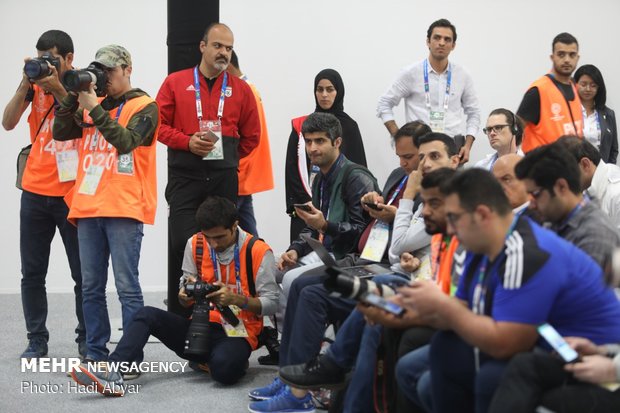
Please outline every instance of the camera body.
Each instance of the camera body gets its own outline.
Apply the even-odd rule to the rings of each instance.
[[[369,293],[374,293],[385,298],[391,297],[396,294],[395,289],[398,286],[394,285],[375,283],[374,281],[347,274],[336,270],[332,268],[327,269],[329,276],[324,282],[324,286],[331,295],[360,301]]]
[[[187,284],[185,287],[187,297],[194,297],[195,303],[192,314],[192,319],[186,335],[184,353],[192,355],[207,355],[209,347],[208,335],[210,326],[210,304],[209,300],[206,296],[219,290],[221,286],[203,282],[200,280],[193,284]],[[228,306],[223,306],[215,303],[214,305],[228,323],[234,326],[239,325],[239,320]]]
[[[95,91],[98,97],[104,96],[107,82],[107,75],[104,69],[92,62],[86,69],[76,70],[69,70],[64,73],[62,80],[64,87],[68,91],[77,93],[83,91],[88,91],[91,83],[94,83],[96,87]]]
[[[52,72],[49,66],[50,65],[54,66],[59,73],[60,71],[60,58],[54,56],[48,53],[44,53],[41,57],[37,57],[30,60],[25,63],[23,71],[29,79],[31,81],[36,81],[51,75]]]

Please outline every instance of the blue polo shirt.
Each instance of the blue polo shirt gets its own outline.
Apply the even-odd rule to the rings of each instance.
[[[482,255],[468,254],[456,294],[459,299],[466,301],[471,309],[477,308],[497,321],[537,325],[548,322],[563,336],[585,337],[597,344],[620,342],[620,304],[613,291],[604,284],[602,271],[598,264],[583,251],[526,217],[519,217],[511,234],[507,238],[503,251],[493,263],[487,263]],[[479,289],[481,299],[474,297],[480,278],[484,278]],[[480,277],[484,267],[486,276]]]

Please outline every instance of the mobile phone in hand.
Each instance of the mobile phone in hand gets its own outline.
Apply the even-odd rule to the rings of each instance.
[[[550,324],[546,323],[538,326],[538,332],[560,356],[566,363],[572,363],[580,361],[580,356],[560,335]]]
[[[365,205],[369,208],[378,211],[379,211],[383,209],[379,207],[377,203],[365,202],[364,201],[364,205]]]
[[[296,208],[298,208],[306,212],[311,212],[312,210],[311,206],[307,204],[294,204],[292,205]]]
[[[219,140],[219,136],[218,136],[213,132],[211,130],[207,130],[204,136],[205,139],[215,143]]]
[[[394,303],[385,299],[383,297],[373,293],[368,293],[361,297],[361,301],[365,303],[382,309],[385,311],[400,317],[405,313],[405,309]]]

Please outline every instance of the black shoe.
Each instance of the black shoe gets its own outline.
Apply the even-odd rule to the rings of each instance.
[[[78,338],[78,343],[77,341],[78,347],[78,353],[79,355],[81,360],[83,361],[86,359],[88,347],[87,346],[85,338]]]
[[[48,349],[47,338],[37,336],[30,339],[26,350],[22,353],[21,358],[25,358],[28,359],[45,357],[48,353]]]
[[[265,326],[261,331],[258,337],[259,343],[259,347],[263,345],[268,349],[269,355],[258,357],[258,361],[260,365],[279,365],[279,354],[280,344],[278,340],[278,331],[274,328]]]
[[[334,389],[341,388],[345,383],[345,378],[346,370],[337,365],[325,355],[318,355],[307,363],[282,367],[279,372],[282,382],[294,387],[302,389],[310,389],[325,388]]]

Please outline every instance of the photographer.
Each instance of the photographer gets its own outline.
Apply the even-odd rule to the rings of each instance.
[[[202,230],[187,241],[183,263],[182,287],[178,296],[182,305],[191,306],[195,300],[192,320],[154,307],[145,307],[137,313],[134,319],[124,333],[109,361],[132,361],[142,350],[151,334],[182,358],[200,363],[206,363],[213,379],[223,384],[230,385],[235,383],[245,374],[250,354],[258,346],[257,336],[263,327],[262,316],[275,314],[278,298],[278,290],[274,275],[275,263],[273,253],[267,244],[242,230],[238,225],[238,213],[233,203],[225,198],[212,196],[202,203],[196,214],[196,221]],[[103,394],[122,396],[122,387],[110,385],[123,383],[120,373],[99,368],[90,370],[88,365],[83,364],[71,374],[75,381],[86,386],[96,383]],[[114,388],[121,393],[106,393]],[[199,277],[202,282],[194,284]]]
[[[14,130],[29,105],[31,109],[28,119],[31,145],[23,149],[21,154],[27,157],[21,180],[20,233],[20,251],[22,276],[21,285],[22,301],[29,345],[20,357],[29,359],[47,356],[49,333],[46,327],[47,311],[47,301],[45,284],[51,244],[57,227],[62,238],[75,287],[75,310],[78,321],[76,329],[79,356],[86,357],[86,336],[82,307],[82,281],[76,228],[67,221],[68,209],[63,198],[75,184],[76,168],[71,159],[77,161],[77,141],[73,140],[61,143],[53,142],[51,126],[54,119],[54,106],[68,94],[58,79],[68,70],[72,68],[74,46],[71,37],[65,32],[58,30],[49,30],[42,34],[36,43],[37,57],[25,59],[24,69],[18,89],[4,110],[2,124],[5,130]]]
[[[83,282],[83,304],[87,343],[87,358],[96,361],[106,360],[108,356],[106,345],[110,338],[110,328],[105,295],[109,257],[112,258],[115,282],[122,308],[123,329],[126,329],[138,310],[143,307],[143,299],[138,277],[138,267],[144,223],[153,225],[157,201],[156,168],[156,138],[159,125],[159,114],[156,102],[143,91],[131,87],[132,61],[129,52],[119,45],[109,45],[98,49],[94,61],[85,70],[69,71],[63,76],[63,82],[69,91],[57,110],[53,130],[55,140],[63,141],[80,138],[80,154],[75,185],[65,198],[69,208],[68,220],[77,226]]]

